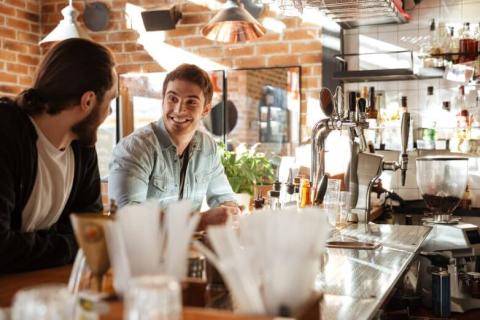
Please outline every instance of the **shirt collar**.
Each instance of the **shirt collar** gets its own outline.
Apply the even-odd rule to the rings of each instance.
[[[165,127],[164,121],[162,116],[157,122],[157,125],[160,131],[160,135],[158,137],[159,143],[162,149],[166,149],[171,147],[175,145],[172,142],[169,134]],[[201,150],[200,144],[201,138],[201,132],[197,129],[190,143],[190,151],[197,151]]]

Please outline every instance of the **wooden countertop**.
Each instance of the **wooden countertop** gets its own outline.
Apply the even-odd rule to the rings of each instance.
[[[27,287],[50,283],[60,283],[67,284],[72,267],[71,265],[67,265],[61,267],[13,274],[8,274],[0,275],[0,307],[8,307],[11,305],[14,294],[20,289]]]

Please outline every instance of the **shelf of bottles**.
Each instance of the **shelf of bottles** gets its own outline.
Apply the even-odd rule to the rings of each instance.
[[[443,22],[438,23],[433,18],[430,23],[430,33],[426,42],[420,47],[419,58],[421,62],[421,67],[428,68],[451,68],[456,65],[455,73],[464,72],[463,79],[465,82],[479,78],[480,74],[480,23],[474,26],[467,22],[460,27],[456,27],[453,25],[447,25]]]

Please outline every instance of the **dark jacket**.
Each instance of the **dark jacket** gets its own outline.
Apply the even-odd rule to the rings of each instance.
[[[77,251],[77,247],[69,217],[71,212],[100,212],[102,208],[99,173],[95,148],[82,146],[76,141],[71,143],[74,154],[75,164],[74,178],[71,192],[64,209],[58,221],[47,230],[40,230],[32,232],[21,232],[22,213],[32,191],[37,173],[37,150],[36,146],[37,136],[35,129],[27,115],[10,100],[3,97],[0,101],[0,273],[12,272],[39,269],[71,263]]]

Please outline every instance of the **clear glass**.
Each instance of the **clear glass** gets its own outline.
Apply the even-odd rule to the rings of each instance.
[[[468,176],[468,158],[456,157],[444,157],[439,156],[435,157],[425,157],[417,158],[416,165],[416,171],[417,183],[427,207],[431,210],[436,221],[448,221],[453,210],[457,207],[461,200],[466,189]]]
[[[328,182],[327,188],[323,202],[324,206],[328,213],[328,218],[329,222],[332,226],[336,226],[337,218],[340,214],[340,207],[339,203],[340,191],[341,180],[337,179],[329,179]]]
[[[336,227],[342,227],[346,226],[348,214],[350,213],[351,209],[351,193],[347,191],[340,191],[339,200],[339,214],[336,220]]]
[[[51,284],[27,288],[19,291],[15,295],[11,312],[11,316],[12,320],[24,320],[28,319],[43,320],[55,320],[74,319],[75,301],[74,297],[65,285],[57,284]]]
[[[124,319],[131,320],[178,320],[182,319],[182,303],[180,286],[178,282],[172,277],[161,275],[145,276],[132,279],[129,286],[125,299]]]

